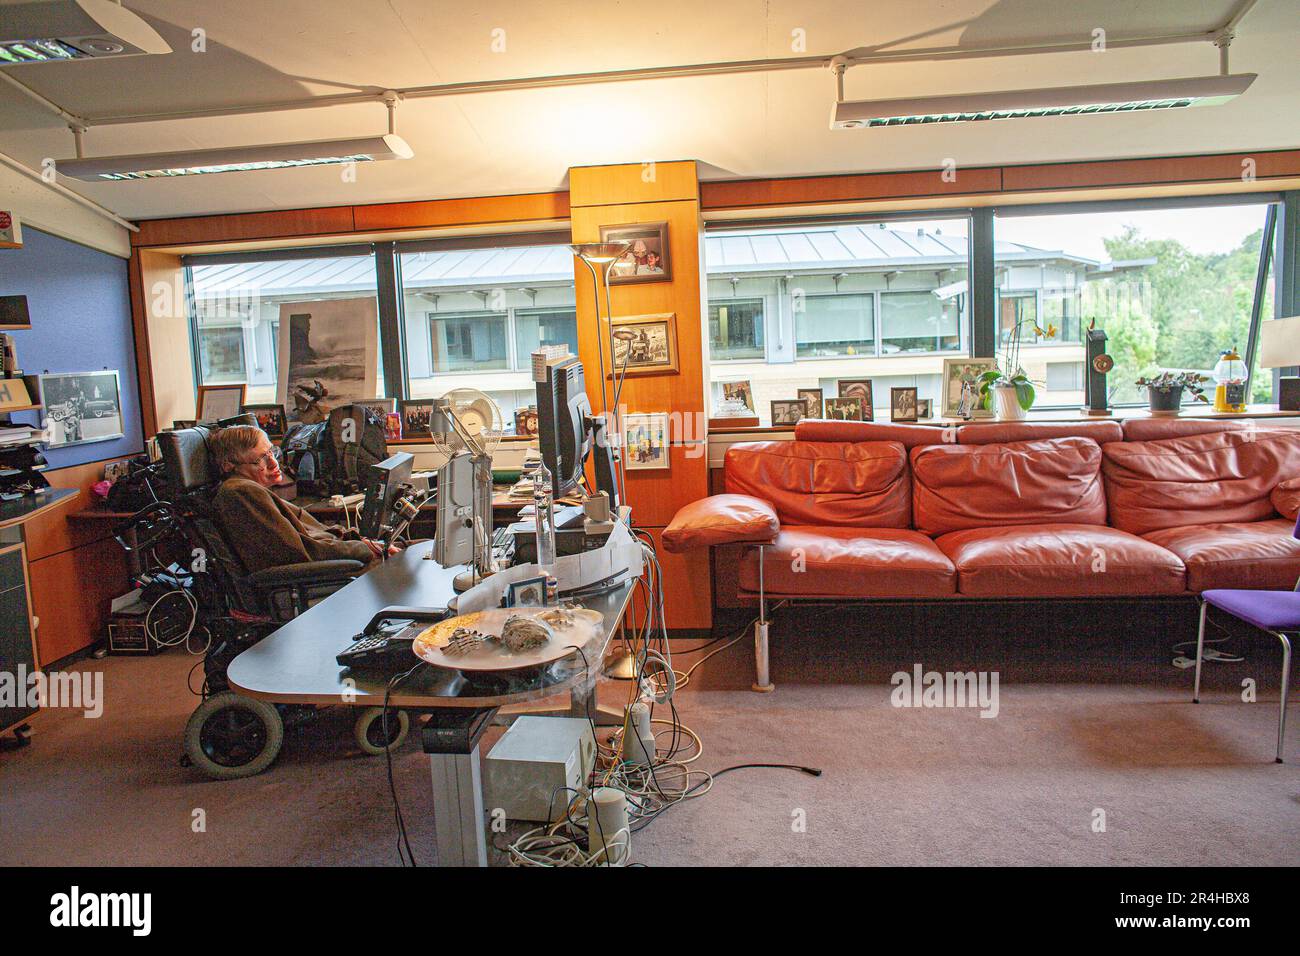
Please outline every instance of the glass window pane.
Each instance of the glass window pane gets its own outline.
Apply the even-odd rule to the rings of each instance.
[[[522,369],[531,368],[531,353],[543,345],[566,345],[571,353],[578,354],[576,310],[569,309],[533,312],[516,312],[515,342],[516,346],[516,367]]]
[[[712,360],[760,359],[764,358],[764,316],[763,299],[753,299],[712,302],[709,307],[709,328],[710,352]]]
[[[190,273],[200,384],[246,381],[247,403],[285,402],[293,416],[295,385],[320,381],[330,395],[319,404],[326,407],[342,399],[369,399],[384,395],[379,339],[374,257],[370,255],[192,265]],[[281,342],[281,318],[301,316]],[[369,317],[373,328],[355,328],[357,317]],[[287,356],[294,355],[292,382],[280,377],[289,374]]]
[[[969,218],[963,215],[945,219],[868,221],[834,225],[795,225],[746,230],[714,230],[706,236],[705,247],[712,412],[722,403],[723,385],[747,382],[760,423],[769,424],[771,401],[795,399],[799,390],[821,388],[825,397],[835,397],[839,381],[872,380],[876,405],[888,417],[889,383],[915,384],[922,390],[940,379],[944,357],[962,355],[969,342]]]
[[[800,307],[799,299],[794,301],[797,353],[798,357],[823,357],[865,355],[874,355],[874,304],[871,295],[846,295],[805,296]]]
[[[1084,388],[1056,390],[1065,372],[1052,370],[1052,365],[1083,362],[1082,332],[1092,323],[1107,333],[1107,350],[1117,363],[1106,380],[1113,404],[1147,404],[1146,391],[1133,383],[1138,377],[1161,370],[1211,372],[1224,348],[1245,350],[1266,205],[1250,204],[998,217],[995,224],[997,284],[1002,297],[1037,289],[1041,306],[1038,327],[1056,333],[1050,340],[1033,336],[1031,327],[1022,330],[1021,365],[1033,381],[1048,383],[1051,405],[1082,404]]]
[[[882,353],[953,351],[960,351],[960,322],[955,296],[944,300],[933,292],[889,292],[881,294],[881,319]]]
[[[429,312],[430,330],[430,363],[434,372],[451,372],[504,369],[508,367],[508,355],[506,346],[507,318],[506,314],[493,314],[445,316]]]

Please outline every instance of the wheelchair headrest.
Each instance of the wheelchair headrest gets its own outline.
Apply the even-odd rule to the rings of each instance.
[[[221,427],[236,425],[257,425],[256,416],[250,413],[221,421],[214,426],[198,425],[189,428],[159,432],[156,437],[168,481],[173,483],[185,492],[197,491],[220,478],[209,451],[210,436]]]

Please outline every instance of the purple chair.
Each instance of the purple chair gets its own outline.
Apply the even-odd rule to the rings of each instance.
[[[1276,761],[1282,764],[1291,657],[1290,633],[1300,633],[1300,580],[1294,591],[1281,591],[1217,589],[1203,592],[1197,647],[1193,703],[1199,703],[1199,696],[1204,638],[1208,609],[1211,605],[1277,637],[1282,642],[1283,654]],[[1292,535],[1300,540],[1300,517]]]

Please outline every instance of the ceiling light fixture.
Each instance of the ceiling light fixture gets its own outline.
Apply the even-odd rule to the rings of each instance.
[[[832,109],[831,129],[890,127],[1039,117],[1126,113],[1220,105],[1246,92],[1257,76],[1250,73],[1132,82],[865,101],[837,101]]]
[[[308,167],[413,158],[413,150],[395,131],[395,111],[401,95],[388,90],[381,98],[388,111],[388,134],[344,139],[220,148],[174,152],[84,158],[82,148],[83,127],[70,125],[76,146],[77,158],[56,161],[56,171],[63,176],[90,182],[160,179],[230,172]]]
[[[123,6],[110,0],[45,0],[5,5],[0,23],[0,66],[22,65],[150,54],[172,53],[171,47],[146,21]]]

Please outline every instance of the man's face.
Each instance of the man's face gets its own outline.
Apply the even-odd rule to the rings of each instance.
[[[254,449],[240,459],[233,473],[238,476],[250,479],[268,488],[283,482],[283,477],[277,455],[277,450],[263,433]]]

